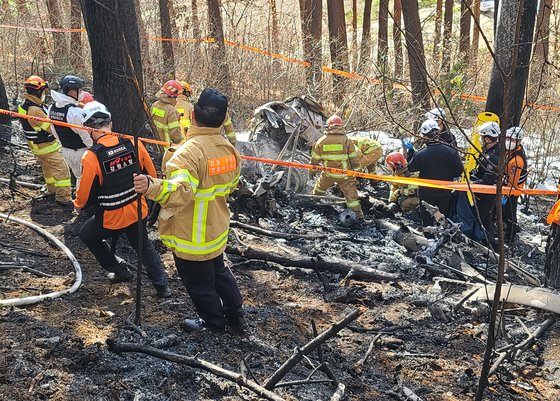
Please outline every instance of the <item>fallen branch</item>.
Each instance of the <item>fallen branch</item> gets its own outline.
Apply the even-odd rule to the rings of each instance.
[[[363,358],[357,361],[351,368],[358,373],[361,373],[363,367],[367,361],[373,351],[375,343],[384,335],[403,329],[410,328],[410,325],[403,326],[396,326],[390,327],[378,332],[377,334],[372,340]]]
[[[289,240],[298,239],[323,239],[329,236],[326,234],[316,235],[318,234],[307,234],[289,233],[274,231],[233,220],[229,223],[231,227],[237,227],[245,230],[272,237],[285,239]]]
[[[363,313],[359,309],[355,309],[340,321],[336,323],[329,329],[325,331],[306,344],[306,345],[299,349],[289,358],[282,365],[267,381],[264,386],[265,389],[272,390],[289,371],[306,355],[312,352],[323,343],[334,336],[344,328],[351,322],[357,318]]]
[[[362,279],[376,281],[397,281],[400,277],[396,274],[390,273],[364,266],[358,264],[350,261],[331,258],[314,258],[305,256],[297,255],[280,254],[270,250],[261,249],[251,246],[245,249],[229,244],[227,245],[226,253],[242,256],[246,258],[262,260],[277,263],[284,266],[291,267],[298,267],[308,269],[314,269],[314,262],[319,269],[338,273],[347,274],[351,272],[351,276],[357,279]]]
[[[153,347],[138,344],[128,343],[117,343],[108,339],[107,343],[110,350],[115,353],[130,352],[135,352],[142,353],[177,363],[200,369],[211,373],[219,377],[229,380],[242,387],[245,387],[264,399],[275,401],[285,401],[284,399],[265,388],[235,372],[227,370],[217,365],[198,358],[185,356],[170,352],[160,350]]]
[[[20,269],[28,272],[40,277],[51,278],[56,277],[52,275],[35,269],[25,265],[7,264],[0,264],[0,269]]]
[[[22,187],[34,189],[41,189],[43,186],[44,185],[32,183],[23,181],[15,180],[15,183],[20,186]],[[11,184],[10,179],[4,178],[0,178],[0,183],[4,183]]]
[[[342,400],[345,394],[345,390],[346,386],[342,383],[339,383],[337,388],[335,392],[331,398],[330,401],[338,401]]]

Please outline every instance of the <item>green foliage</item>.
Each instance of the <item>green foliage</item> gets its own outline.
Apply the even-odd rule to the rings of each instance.
[[[462,99],[454,95],[469,92],[469,84],[470,78],[468,70],[468,65],[462,58],[459,61],[452,65],[449,74],[442,74],[438,80],[438,86],[442,93],[440,96],[444,96],[453,110],[461,110],[461,114],[465,115],[474,114],[476,110],[474,101]],[[439,103],[444,103],[443,100]]]

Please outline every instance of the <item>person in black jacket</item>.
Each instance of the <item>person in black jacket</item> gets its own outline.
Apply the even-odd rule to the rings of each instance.
[[[439,137],[440,129],[436,121],[432,120],[426,120],[421,126],[420,131],[427,141],[427,146],[413,155],[409,163],[408,170],[411,172],[419,172],[419,178],[451,181],[463,173],[463,166],[459,156],[457,150],[441,142]],[[451,195],[451,191],[424,187],[420,187],[419,192],[420,199],[438,208],[441,213],[447,216],[449,213]],[[422,222],[424,227],[433,225],[433,220],[431,216],[421,203],[421,210]]]
[[[441,108],[436,107],[426,113],[425,117],[429,120],[433,120],[437,122],[440,130],[439,137],[440,142],[447,144],[453,147],[457,147],[457,142],[455,136],[451,132],[445,120],[446,116],[445,111]]]

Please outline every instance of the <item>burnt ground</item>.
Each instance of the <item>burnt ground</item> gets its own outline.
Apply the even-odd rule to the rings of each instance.
[[[279,231],[328,233],[330,240],[280,240],[236,229],[241,242],[280,252],[312,256],[333,256],[401,275],[397,283],[381,283],[342,279],[345,275],[322,272],[332,289],[327,292],[314,271],[290,267],[229,255],[229,260],[245,300],[251,330],[244,336],[208,332],[186,333],[179,326],[182,319],[193,314],[193,307],[175,273],[171,256],[158,242],[173,291],[173,299],[158,300],[148,282],[144,279],[143,322],[146,338],[134,332],[125,320],[134,311],[134,284],[109,285],[104,273],[76,235],[84,217],[57,208],[52,199],[37,198],[39,191],[21,188],[16,193],[0,183],[0,210],[34,222],[64,241],[78,259],[83,271],[83,284],[76,293],[32,306],[0,309],[0,400],[257,400],[258,396],[225,380],[199,370],[141,354],[114,354],[106,345],[107,339],[151,345],[155,340],[177,336],[165,350],[206,360],[234,371],[250,371],[262,384],[295,350],[313,338],[310,322],[314,321],[321,332],[359,306],[365,313],[321,348],[337,379],[346,384],[346,397],[350,400],[407,400],[401,390],[403,384],[425,401],[473,400],[485,346],[489,306],[485,303],[470,303],[469,307],[452,311],[450,307],[461,299],[463,290],[450,288],[438,292],[432,274],[414,263],[412,256],[387,233],[372,227],[354,231],[336,223],[340,209],[307,200],[281,205],[276,218],[259,219],[260,226]],[[18,269],[1,269],[0,298],[34,295],[71,286],[74,271],[67,257],[34,232],[15,223],[0,222],[0,262],[13,262],[53,274],[55,278],[41,278]],[[486,400],[560,400],[560,326],[555,325],[533,346],[510,361],[506,361],[491,380]],[[546,208],[538,201],[529,206],[528,217],[522,216],[523,229],[519,243],[510,251],[519,263],[542,279],[544,225],[532,219],[531,214],[542,216]],[[498,346],[520,342],[527,337],[523,325],[532,331],[550,316],[534,308],[506,305],[502,328],[498,334]],[[328,384],[311,384],[275,390],[287,400],[329,400],[335,388]],[[40,182],[40,172],[29,153],[15,149],[19,179]],[[492,261],[478,250],[459,243],[465,257],[473,265],[495,271]],[[311,363],[317,364],[317,353],[312,353],[309,360],[296,366],[284,380],[304,379],[310,373]],[[355,369],[354,364],[363,357],[372,339],[381,331],[389,331],[397,325],[400,329],[381,336],[363,369]],[[6,177],[15,167],[9,152],[0,159],[1,177]],[[135,254],[120,242],[117,254],[135,264]],[[398,215],[390,220],[415,227],[415,219]],[[511,272],[507,278],[514,283],[524,283]],[[369,218],[380,217],[371,211]]]

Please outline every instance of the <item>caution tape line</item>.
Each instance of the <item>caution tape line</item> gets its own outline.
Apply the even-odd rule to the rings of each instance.
[[[310,62],[290,57],[277,53],[271,52],[255,47],[238,43],[228,40],[224,40],[224,43],[230,46],[261,54],[295,64],[308,68],[312,66]],[[320,66],[322,71],[356,80],[362,80],[374,85],[382,84],[382,80],[375,78],[371,78],[358,74],[325,66]],[[85,29],[41,28],[24,26],[0,25],[0,28],[15,29],[22,29],[35,31],[56,32],[86,32]],[[215,38],[189,39],[163,38],[159,37],[144,36],[147,40],[183,43],[215,43]],[[463,100],[469,100],[479,102],[486,102],[488,98],[481,96],[451,92],[451,94]],[[535,109],[539,109],[549,111],[560,111],[560,107],[530,103],[524,103],[524,106]],[[400,84],[394,84],[393,87],[398,89],[411,91],[410,87]],[[433,94],[440,94],[440,90],[434,90]]]

